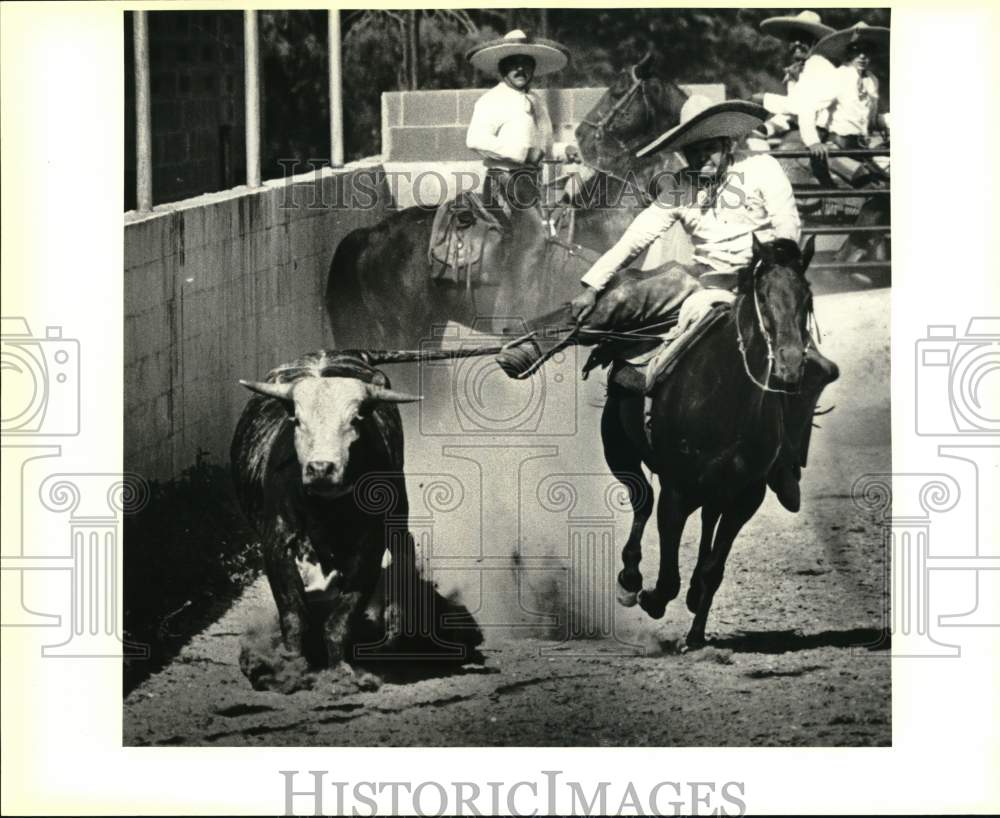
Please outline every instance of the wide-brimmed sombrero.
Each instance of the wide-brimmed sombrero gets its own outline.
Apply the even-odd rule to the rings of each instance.
[[[760,27],[761,32],[783,40],[791,41],[803,34],[807,35],[809,39],[819,40],[835,32],[833,27],[822,24],[820,15],[813,11],[806,10],[794,16],[778,16],[765,19],[761,22]]]
[[[535,77],[559,71],[567,65],[569,58],[568,50],[558,43],[547,39],[529,37],[524,31],[518,29],[508,33],[502,38],[494,39],[478,45],[468,51],[466,57],[475,68],[487,74],[494,75],[499,74],[499,62],[507,57],[518,55],[531,56],[535,62]]]
[[[670,129],[638,151],[635,157],[640,158],[657,151],[668,150],[678,150],[695,142],[722,137],[744,138],[770,116],[763,106],[743,100],[732,100],[713,104],[709,98],[699,95],[694,95],[687,99],[681,109],[679,124]]]
[[[863,43],[875,50],[887,50],[889,45],[890,29],[886,27],[876,26],[870,26],[863,22],[859,22],[850,28],[837,31],[825,37],[816,44],[812,53],[822,56],[836,64],[842,62],[849,46],[855,43]]]

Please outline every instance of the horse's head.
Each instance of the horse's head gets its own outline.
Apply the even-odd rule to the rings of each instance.
[[[738,290],[754,305],[754,326],[762,335],[769,352],[773,355],[772,378],[789,386],[796,386],[801,379],[809,337],[807,323],[812,310],[812,291],[805,274],[814,252],[814,238],[810,237],[801,249],[794,241],[782,238],[763,243],[753,236],[753,260],[740,274]]]
[[[598,169],[621,176],[640,163],[633,158],[635,151],[667,129],[677,124],[681,107],[688,96],[671,81],[664,80],[656,76],[657,68],[654,55],[651,50],[637,64],[621,71],[594,108],[585,116],[576,129],[576,140],[585,161]]]

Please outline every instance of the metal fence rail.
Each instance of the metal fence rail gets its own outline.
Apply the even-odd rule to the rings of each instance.
[[[850,225],[836,226],[824,225],[822,226],[808,226],[802,227],[801,232],[807,235],[829,235],[863,233],[883,233],[887,234],[891,232],[891,225]]]

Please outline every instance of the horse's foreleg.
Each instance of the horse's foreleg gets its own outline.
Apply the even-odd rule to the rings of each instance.
[[[644,530],[653,508],[653,495],[652,486],[646,478],[641,467],[641,459],[623,431],[619,405],[620,398],[610,393],[600,423],[606,461],[615,478],[626,486],[633,511],[633,518],[630,533],[622,552],[623,568],[617,579],[617,599],[622,606],[630,607],[636,604],[638,592],[642,589],[642,578],[639,568],[641,557],[641,542]]]
[[[643,591],[639,596],[639,605],[655,620],[663,617],[667,603],[678,596],[680,588],[680,579],[678,563],[678,554],[681,537],[687,518],[694,509],[694,505],[684,499],[680,493],[668,486],[661,481],[660,495],[657,508],[657,519],[660,541],[660,563],[656,587],[650,592]]]
[[[766,492],[766,485],[763,480],[750,486],[723,512],[709,557],[703,564],[699,560],[700,570],[696,571],[700,586],[700,593],[693,623],[687,637],[687,643],[689,647],[704,645],[707,619],[715,594],[722,582],[725,565],[733,543],[739,532],[760,506]]]
[[[696,613],[701,593],[701,582],[699,578],[700,572],[709,559],[716,528],[721,512],[717,507],[707,505],[702,508],[702,524],[701,537],[696,565],[692,573],[689,589],[686,598],[686,604],[690,613]]]

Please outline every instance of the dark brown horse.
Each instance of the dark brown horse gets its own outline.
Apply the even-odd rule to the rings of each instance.
[[[583,269],[550,243],[540,219],[533,212],[513,210],[510,237],[488,249],[484,265],[498,286],[476,288],[471,295],[465,288],[431,281],[427,252],[435,209],[417,206],[398,211],[375,226],[354,230],[339,243],[329,270],[324,302],[337,345],[384,348],[413,346],[430,337],[432,327],[453,320],[470,326],[478,316],[527,317],[576,294]],[[586,164],[598,172],[581,193],[575,217],[575,241],[599,254],[611,246],[647,201],[643,189],[656,174],[663,157],[639,164],[629,158],[635,148],[676,123],[686,94],[671,82],[656,77],[649,57],[623,71],[577,129],[578,143]]]
[[[701,507],[702,530],[697,562],[687,595],[687,606],[695,616],[687,640],[689,647],[704,644],[706,621],[734,539],[764,500],[767,476],[781,449],[786,407],[801,385],[809,340],[807,325],[813,297],[805,273],[814,250],[811,238],[802,251],[792,240],[780,239],[762,245],[755,241],[753,261],[740,274],[737,299],[729,316],[714,325],[667,379],[653,389],[649,438],[645,432],[643,397],[610,384],[601,424],[605,458],[613,474],[628,487],[635,516],[623,553],[624,567],[618,577],[618,601],[627,606],[638,603],[652,618],[662,618],[667,603],[678,595],[681,585],[678,564],[679,544],[687,517]],[[641,469],[643,463],[661,479],[656,518],[660,537],[660,564],[655,588],[644,592],[639,567],[643,529],[653,510],[652,490]]]

